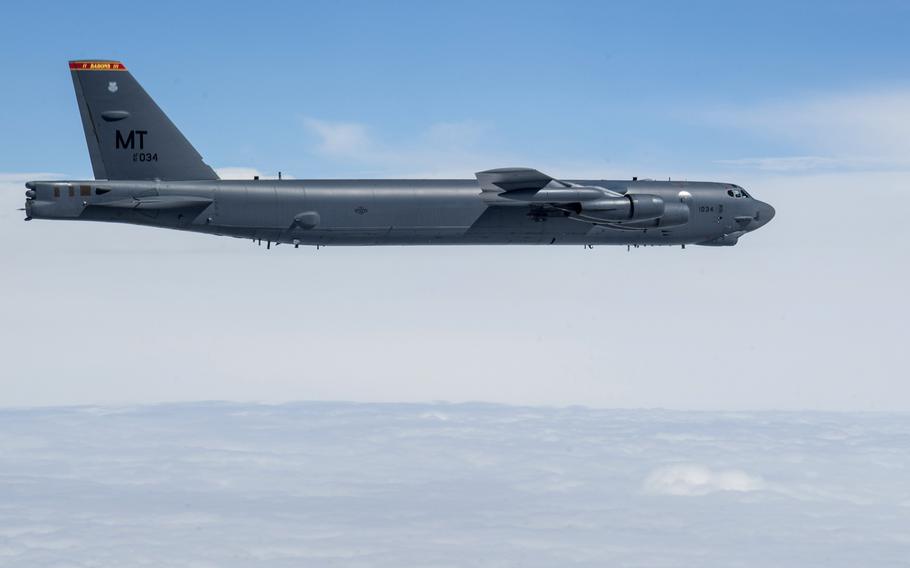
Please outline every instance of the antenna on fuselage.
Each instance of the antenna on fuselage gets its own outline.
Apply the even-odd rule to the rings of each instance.
[[[280,170],[278,173],[278,179],[281,180],[282,178],[282,173]]]

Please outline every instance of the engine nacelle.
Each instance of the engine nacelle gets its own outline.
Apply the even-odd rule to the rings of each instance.
[[[653,219],[623,223],[623,226],[647,228],[667,227],[683,225],[688,222],[690,210],[688,204],[681,202],[671,202],[665,204],[664,210],[664,214],[657,218]]]
[[[580,214],[586,216],[608,221],[642,221],[659,218],[664,215],[666,206],[664,200],[657,195],[641,194],[628,194],[623,196],[613,197],[606,197],[598,200],[581,202],[580,207]]]

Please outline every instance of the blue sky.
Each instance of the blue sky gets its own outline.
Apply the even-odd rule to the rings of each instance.
[[[77,11],[66,4],[17,2],[5,8],[4,52],[13,68],[0,95],[4,108],[0,141],[0,171],[46,171],[88,176],[90,171],[65,61],[71,58],[104,57],[123,60],[214,167],[254,167],[265,173],[282,169],[297,177],[387,175],[440,171],[468,177],[477,170],[509,162],[603,171],[603,176],[670,175],[685,177],[711,169],[718,160],[818,154],[818,147],[715,119],[713,111],[732,108],[741,114],[777,102],[906,87],[908,45],[905,39],[910,7],[900,2],[741,2],[460,2],[456,3],[335,1],[290,3],[81,3]],[[370,140],[370,147],[412,155],[410,167],[344,153],[320,152],[320,139],[310,126],[313,119],[333,124],[355,124]],[[439,166],[451,148],[471,159]],[[413,150],[429,146],[437,149],[431,156]]]
[[[910,246],[905,229],[910,200],[909,6],[900,2],[665,2],[338,2],[174,3],[14,3],[4,8],[7,25],[0,41],[9,68],[0,95],[0,319],[0,406],[205,400],[492,401],[504,403],[638,408],[910,410],[910,385],[899,371],[910,366],[905,345]],[[246,241],[110,224],[20,221],[25,180],[53,176],[92,177],[66,60],[88,57],[121,59],[223,177],[284,174],[295,177],[468,177],[485,168],[528,165],[560,177],[666,177],[736,182],[778,210],[773,223],[730,248],[671,249],[484,247],[260,249]]]

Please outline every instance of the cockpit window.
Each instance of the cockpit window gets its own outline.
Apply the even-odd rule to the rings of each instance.
[[[733,188],[728,190],[727,193],[730,197],[737,198],[752,198],[743,189],[738,187]]]

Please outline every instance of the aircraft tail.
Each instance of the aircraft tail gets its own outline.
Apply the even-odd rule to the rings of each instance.
[[[204,163],[201,156],[121,63],[113,61],[93,61],[70,61],[69,64],[95,178],[113,180],[214,180],[219,178],[211,167]]]

